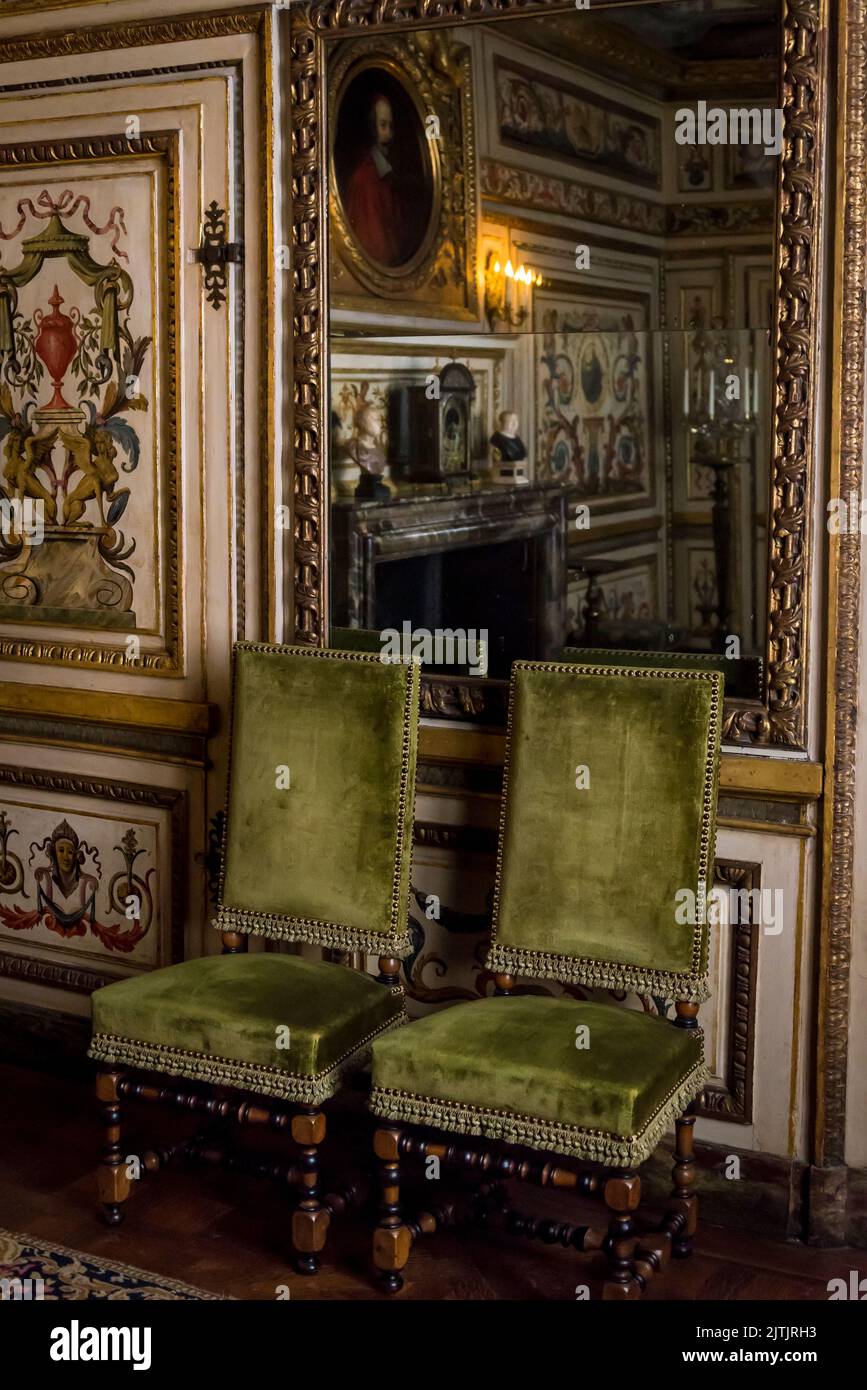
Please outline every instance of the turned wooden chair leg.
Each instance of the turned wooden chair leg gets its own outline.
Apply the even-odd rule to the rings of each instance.
[[[401,1290],[404,1281],[400,1272],[408,1261],[412,1240],[411,1230],[402,1222],[400,1208],[400,1127],[384,1126],[377,1129],[374,1139],[374,1150],[378,1159],[381,1191],[380,1219],[374,1232],[373,1257],[375,1266],[380,1273],[380,1285],[384,1292],[392,1294]]]
[[[103,1128],[103,1146],[98,1171],[98,1192],[106,1222],[112,1226],[120,1224],[123,1218],[122,1204],[129,1197],[130,1185],[125,1156],[121,1146],[121,1126],[122,1112],[117,1087],[123,1075],[123,1071],[110,1067],[101,1067],[97,1073],[96,1090],[97,1097],[101,1104],[101,1121]]]
[[[603,1300],[635,1299],[640,1296],[640,1285],[633,1275],[632,1258],[635,1222],[632,1215],[639,1206],[641,1189],[640,1178],[635,1173],[625,1173],[619,1176],[607,1178],[604,1188],[604,1199],[611,1215],[605,1249],[609,1266],[608,1276],[603,1287]]]
[[[698,1219],[698,1197],[692,1190],[696,1177],[696,1169],[694,1157],[694,1142],[695,1108],[694,1104],[688,1107],[683,1116],[675,1121],[676,1139],[675,1152],[676,1156],[672,1171],[673,1187],[668,1209],[671,1213],[683,1215],[684,1224],[672,1243],[672,1254],[674,1258],[687,1258],[691,1252]]]
[[[293,1214],[292,1238],[297,1257],[295,1266],[300,1274],[316,1275],[320,1267],[319,1254],[324,1247],[330,1220],[330,1211],[321,1203],[318,1149],[325,1137],[326,1123],[324,1114],[315,1108],[306,1108],[293,1116],[291,1122],[292,1138],[300,1149],[300,1163],[303,1197]]]

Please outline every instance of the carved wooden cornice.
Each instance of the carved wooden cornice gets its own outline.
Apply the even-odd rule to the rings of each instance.
[[[533,20],[525,24],[515,19],[510,32],[523,42],[598,74],[607,73],[629,83],[633,88],[663,100],[686,99],[737,92],[739,96],[768,95],[768,61],[753,59],[683,60],[668,51],[636,37],[620,24],[593,17],[588,13],[583,17],[579,37],[569,15]]]
[[[64,31],[18,36],[0,41],[0,62],[25,61],[66,55],[203,39],[261,31],[270,7],[264,6],[220,13],[202,13],[180,16],[174,19],[132,20],[119,23],[81,27]]]

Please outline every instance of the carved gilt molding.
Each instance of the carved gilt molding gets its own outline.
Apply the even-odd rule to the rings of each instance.
[[[770,518],[769,623],[764,707],[733,701],[725,717],[723,735],[727,741],[766,742],[804,748],[806,732],[807,647],[806,626],[812,485],[811,458],[815,382],[814,359],[818,228],[820,129],[825,63],[824,40],[825,0],[787,0],[784,13],[782,103],[785,119],[778,197],[775,411],[774,448],[771,471]]]
[[[415,821],[413,829],[413,842],[415,847],[453,851],[461,854],[478,853],[495,856],[497,848],[497,832],[495,828],[470,825],[459,825],[426,821]]]
[[[74,966],[67,966],[0,950],[0,976],[59,987],[73,992],[89,994],[105,985],[127,977],[89,970]]]
[[[13,37],[0,42],[0,62],[23,61],[67,55],[202,39],[261,31],[268,11],[268,6],[257,9],[240,9],[233,12],[186,15],[175,19],[133,20],[121,23],[81,27],[62,32],[52,32]]]
[[[558,16],[525,24],[519,19],[514,22],[513,31],[517,39],[543,51],[556,38],[559,56],[599,75],[610,75],[616,79],[627,73],[633,87],[664,100],[693,99],[717,92],[725,96],[735,91],[743,96],[754,90],[759,95],[764,93],[766,72],[762,60],[729,57],[713,61],[690,59],[684,60],[633,37],[627,38],[622,28],[604,18],[604,8],[597,19],[587,12],[578,38],[573,26]]]
[[[437,676],[428,676],[423,674],[421,682],[421,698],[420,709],[422,716],[504,725],[506,721],[508,701],[508,682],[470,677],[460,680]]]
[[[725,1085],[707,1085],[700,1100],[698,1113],[710,1118],[749,1124],[753,1118],[753,1074],[757,993],[758,947],[759,925],[753,919],[753,901],[751,897],[749,920],[733,922],[729,928],[731,936],[728,960],[722,965],[730,974]],[[713,886],[751,893],[761,887],[761,865],[757,863],[717,859],[714,865]]]
[[[615,192],[560,175],[519,168],[500,159],[485,158],[480,161],[480,185],[483,193],[503,204],[523,209],[551,212],[554,207],[559,215],[656,236],[664,236],[666,229],[665,209],[660,205],[638,195],[619,191]]]

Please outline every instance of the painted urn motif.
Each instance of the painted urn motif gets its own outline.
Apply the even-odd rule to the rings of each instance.
[[[74,410],[64,398],[62,392],[62,382],[77,349],[77,345],[72,319],[60,311],[60,306],[64,301],[56,284],[52,296],[47,300],[53,312],[47,316],[37,310],[33,317],[39,331],[34,343],[34,350],[48,370],[54,389],[53,399],[43,410],[68,412]]]

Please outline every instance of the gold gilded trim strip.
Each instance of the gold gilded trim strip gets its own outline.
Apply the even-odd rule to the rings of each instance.
[[[93,4],[111,4],[114,0],[0,0],[0,17],[22,15],[36,11],[43,13],[76,7],[81,7],[84,3]]]
[[[211,708],[208,704],[157,697],[128,695],[91,690],[79,690],[69,687],[50,687],[3,680],[0,684],[0,713],[25,714],[71,720],[81,720],[139,728],[143,727],[189,734],[207,735],[209,731]]]
[[[751,796],[767,794],[775,799],[808,804],[819,800],[823,791],[823,769],[821,763],[803,760],[751,757],[723,754],[721,761],[721,790],[731,793],[739,792]]]
[[[723,752],[720,761],[720,791],[808,804],[820,799],[823,787],[823,768],[820,762],[755,756]],[[423,761],[494,767],[502,766],[505,754],[505,735],[500,729],[490,732],[442,721],[421,726],[419,732],[419,759]]]

